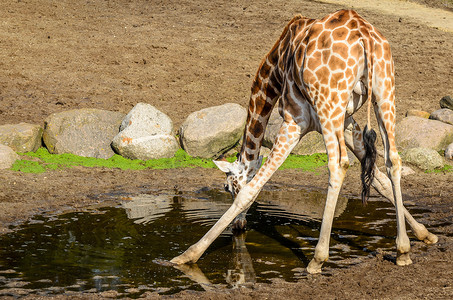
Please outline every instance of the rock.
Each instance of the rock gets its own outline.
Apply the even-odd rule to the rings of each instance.
[[[453,160],[453,143],[452,143],[450,144],[449,144],[445,150],[445,151],[444,155],[446,159],[451,160]]]
[[[447,145],[453,142],[453,126],[436,120],[425,119],[423,118],[411,116],[403,119],[401,122],[396,125],[396,141],[398,150],[402,150],[419,147],[430,148],[440,152],[445,149]]]
[[[262,146],[260,149],[260,153],[259,155],[266,158],[270,155],[271,149],[270,149],[266,147]]]
[[[310,155],[316,153],[326,153],[326,150],[323,137],[322,134],[319,133],[315,131],[314,131],[307,133],[295,147],[292,151],[291,153],[293,154],[300,155]]]
[[[121,122],[125,115],[122,113],[96,109],[76,109],[53,114],[46,118],[44,129],[43,140],[50,153],[58,154],[65,153],[71,153],[79,156],[101,158],[107,159],[114,155],[114,153],[110,145],[113,138],[118,132]]]
[[[401,172],[401,176],[406,176],[410,175],[415,174],[415,171],[411,168],[407,166],[402,166]]]
[[[447,108],[451,110],[453,110],[453,99],[449,96],[444,96],[440,101],[440,107],[443,108]]]
[[[117,153],[127,158],[144,160],[173,157],[176,151],[180,148],[174,136],[170,135],[156,135],[133,138],[124,137],[128,134],[122,132],[120,137],[116,136],[113,141],[112,145]]]
[[[423,118],[429,118],[430,116],[430,114],[428,112],[419,110],[408,110],[406,113],[406,117],[411,116],[415,116]]]
[[[43,131],[42,126],[25,123],[21,123],[17,124],[12,124],[4,125],[0,126],[0,143],[11,147],[14,151],[19,152],[25,152],[36,151],[41,145]]]
[[[137,103],[126,116],[123,120],[121,124],[120,131],[125,130],[127,126],[132,130],[134,130],[134,134],[141,137],[144,136],[149,136],[159,134],[167,134],[171,135],[173,132],[173,123],[171,119],[164,113],[159,110],[153,106],[149,104],[143,103]]]
[[[453,125],[453,110],[447,108],[443,108],[435,111],[431,114],[429,118],[431,119],[440,121],[448,124]]]
[[[263,146],[268,147],[266,148],[272,149],[273,144],[280,129],[283,119],[278,112],[278,108],[274,108],[272,112],[267,125],[263,141]]]
[[[360,162],[353,152],[348,149],[347,152],[348,159],[349,163],[349,166],[353,166],[357,164],[358,162],[360,165]]]
[[[180,137],[180,142],[182,147],[189,155],[204,158],[213,158],[225,152],[236,144],[242,136],[247,116],[247,110],[238,104],[228,103],[223,105],[207,108],[190,114],[181,126],[179,131]]]
[[[103,298],[117,298],[121,295],[118,291],[112,290],[106,290],[108,291],[103,291],[98,294]]]
[[[173,122],[168,116],[150,104],[142,103],[138,103],[125,117],[121,124],[120,131],[113,139],[112,146],[116,152],[125,157],[131,159],[138,159],[145,160],[172,157],[179,148],[177,141],[173,135]]]
[[[414,165],[423,170],[433,170],[437,168],[441,168],[444,166],[444,162],[442,156],[436,151],[432,149],[428,148],[416,147],[418,148],[412,148],[404,150],[401,154],[402,161],[410,164]]]
[[[7,169],[11,168],[15,161],[20,158],[12,148],[8,146],[0,144],[0,169]]]
[[[319,133],[314,131],[306,134],[291,152],[292,154],[301,155],[310,155],[316,153],[326,153],[324,141],[322,135]],[[265,147],[272,148],[273,144],[280,129],[283,119],[278,113],[276,108],[274,109],[270,117],[264,137],[263,144]]]

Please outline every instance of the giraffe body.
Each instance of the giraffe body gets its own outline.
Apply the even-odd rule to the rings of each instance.
[[[273,47],[261,63],[252,86],[248,115],[240,154],[235,162],[216,161],[217,166],[227,174],[226,190],[232,193],[234,203],[204,237],[185,252],[171,261],[176,264],[195,263],[218,235],[234,220],[233,226],[240,228],[245,227],[245,214],[266,182],[284,161],[303,136],[308,132],[315,130],[322,133],[328,156],[329,183],[319,240],[315,250],[315,255],[306,270],[311,273],[321,272],[322,263],[327,260],[331,229],[336,202],[348,167],[347,146],[359,159],[363,165],[369,164],[368,186],[364,180],[365,200],[370,185],[395,205],[397,216],[397,265],[406,265],[412,263],[409,256],[410,246],[405,226],[406,219],[417,238],[429,244],[437,242],[437,237],[428,232],[424,225],[417,222],[403,206],[400,185],[401,162],[395,146],[395,96],[394,65],[388,41],[369,23],[352,10],[340,10],[319,20],[296,16],[290,21]],[[352,115],[368,100],[368,124],[366,128],[370,129],[370,110],[373,105],[384,147],[387,176],[380,172],[374,162],[367,159],[367,138],[371,130],[362,131]],[[259,154],[266,126],[272,110],[278,101],[279,111],[284,120],[269,157],[262,167]]]

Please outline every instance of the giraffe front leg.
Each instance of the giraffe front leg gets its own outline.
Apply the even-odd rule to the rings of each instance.
[[[195,244],[190,247],[182,254],[172,259],[170,262],[176,264],[195,263],[212,243],[226,228],[240,213],[249,208],[264,185],[283,162],[297,144],[300,139],[301,133],[301,127],[295,123],[291,117],[287,116],[285,121],[282,125],[272,150],[267,160],[254,177],[248,184],[243,187],[237,195],[232,205],[208,232]]]
[[[195,263],[212,243],[226,228],[240,213],[251,205],[255,197],[254,194],[254,189],[252,189],[247,185],[238,193],[232,205],[205,235],[195,244],[191,246],[182,254],[172,259],[170,262],[176,264]]]
[[[328,164],[329,174],[329,183],[327,197],[323,215],[321,228],[318,242],[315,249],[314,258],[312,259],[307,267],[307,272],[311,274],[320,273],[322,265],[329,258],[329,251],[330,237],[336,204],[343,181],[349,164],[346,152],[346,147],[342,130],[339,130],[335,133],[323,132],[324,138],[326,144],[327,152],[329,160]]]

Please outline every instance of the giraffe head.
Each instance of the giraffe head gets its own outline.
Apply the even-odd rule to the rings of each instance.
[[[262,160],[262,156],[259,156],[257,159],[246,164],[240,158],[232,163],[225,160],[221,160],[213,161],[219,169],[225,173],[227,177],[226,182],[224,185],[225,191],[229,192],[234,199],[239,192],[254,176],[257,172],[261,165]]]

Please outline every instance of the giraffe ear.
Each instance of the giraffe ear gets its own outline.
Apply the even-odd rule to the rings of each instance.
[[[225,173],[231,172],[231,166],[232,164],[225,160],[213,160],[214,164],[222,171]]]

